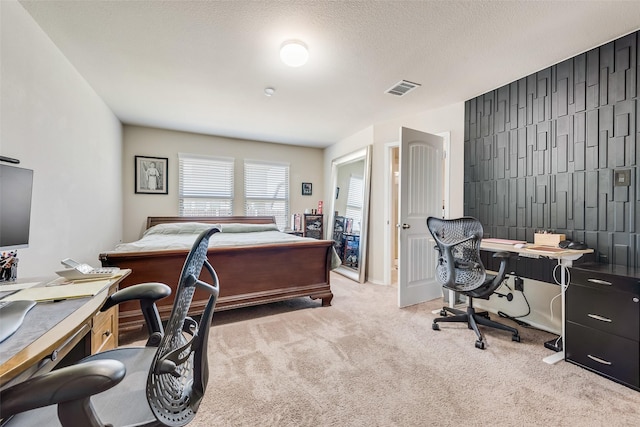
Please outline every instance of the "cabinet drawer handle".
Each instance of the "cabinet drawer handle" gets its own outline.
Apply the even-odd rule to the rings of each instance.
[[[613,283],[609,282],[603,280],[591,278],[590,277],[587,281],[598,284],[609,286],[613,285],[611,284]]]
[[[612,322],[612,320],[608,318],[595,314],[588,314],[588,317],[593,318],[593,319],[605,322]]]
[[[608,361],[602,359],[589,354],[586,356],[593,360],[599,363],[606,365],[612,365],[612,363]]]

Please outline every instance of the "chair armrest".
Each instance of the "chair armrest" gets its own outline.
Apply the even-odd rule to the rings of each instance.
[[[510,258],[511,254],[509,252],[503,251],[501,252],[495,252],[492,257],[495,258],[501,258],[506,259]]]
[[[163,335],[164,331],[159,313],[155,303],[158,300],[167,297],[171,295],[171,288],[165,284],[156,282],[150,282],[148,283],[136,284],[120,290],[111,295],[102,307],[100,311],[105,311],[118,304],[129,301],[139,300],[143,316],[150,336],[157,335]],[[154,345],[158,339],[155,338],[148,343]]]
[[[101,309],[101,311],[105,311],[114,306],[123,302],[138,300],[143,300],[156,301],[171,295],[171,288],[163,283],[153,282],[137,284],[120,290],[111,295],[107,300]]]
[[[67,407],[69,411],[65,417],[62,413],[62,407],[59,408],[59,416],[63,425],[69,425],[70,420],[88,426],[101,426],[90,404],[90,396],[102,392],[115,386],[124,378],[126,371],[125,365],[120,361],[108,359],[85,362],[56,370],[46,374],[28,379],[0,392],[0,415],[2,419],[26,411],[56,404]],[[75,411],[79,408],[88,418],[88,422],[82,423],[82,416]],[[68,418],[66,424],[62,418]]]
[[[494,253],[492,257],[495,258],[500,259],[499,271],[498,272],[494,279],[495,283],[491,286],[489,288],[492,292],[500,286],[505,277],[507,265],[511,255],[509,252],[503,251]]]

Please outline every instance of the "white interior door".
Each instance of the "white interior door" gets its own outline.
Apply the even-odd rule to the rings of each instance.
[[[433,240],[426,225],[426,219],[430,216],[441,217],[443,208],[443,172],[442,161],[444,154],[442,137],[406,128],[401,128],[400,143],[400,171],[399,234],[398,297],[398,306],[403,307],[441,297],[441,285],[435,280],[435,271],[436,253]]]

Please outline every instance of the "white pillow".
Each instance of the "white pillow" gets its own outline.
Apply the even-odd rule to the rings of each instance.
[[[143,234],[143,236],[152,235],[165,235],[188,234],[193,234],[198,235],[202,232],[211,228],[216,227],[220,228],[220,225],[216,224],[210,224],[194,222],[186,222],[184,223],[169,223],[156,225],[146,230]]]
[[[228,223],[224,224],[220,224],[222,233],[244,233],[251,232],[274,231],[279,231],[277,225],[273,223],[265,224],[258,224],[236,223]]]

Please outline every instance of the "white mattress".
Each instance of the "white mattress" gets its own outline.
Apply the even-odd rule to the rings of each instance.
[[[209,247],[249,246],[307,241],[311,241],[315,239],[302,237],[280,232],[274,224],[224,224],[184,223],[159,224],[148,229],[144,234],[142,238],[134,242],[118,244],[112,252],[116,253],[185,249],[190,249],[197,236],[204,230],[217,226],[222,231],[212,235],[209,242]],[[335,268],[342,263],[333,249],[331,269]]]

